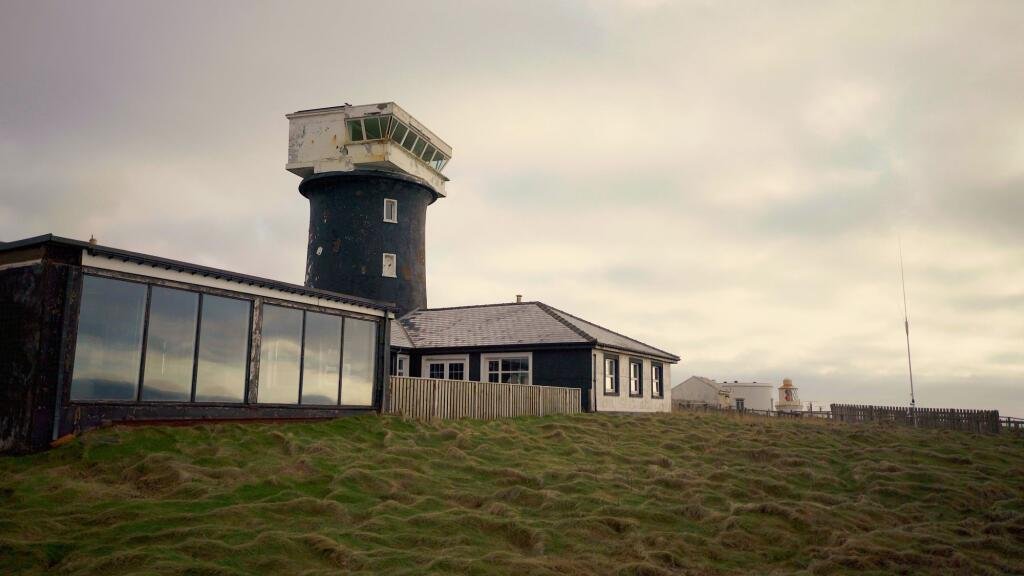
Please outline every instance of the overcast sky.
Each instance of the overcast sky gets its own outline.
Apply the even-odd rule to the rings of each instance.
[[[9,240],[50,232],[123,248],[302,283],[309,207],[285,169],[288,111],[346,103],[397,102],[454,147],[447,197],[429,208],[427,239],[428,294],[431,307],[511,301],[520,293],[681,355],[672,383],[694,374],[727,380],[796,381],[804,400],[904,404],[909,400],[896,242],[903,239],[918,405],[989,408],[1024,416],[1024,2],[676,2],[655,0],[586,2],[118,2],[1,2],[0,23],[0,239]]]

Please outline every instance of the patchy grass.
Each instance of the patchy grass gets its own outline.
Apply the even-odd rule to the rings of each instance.
[[[67,446],[36,456],[0,459],[0,566],[5,574],[440,574],[991,574],[1024,573],[1024,439],[937,431],[831,426],[818,422],[743,420],[726,415],[686,413],[642,416],[602,415],[420,424],[389,417],[359,417],[322,423],[113,428],[93,432]]]

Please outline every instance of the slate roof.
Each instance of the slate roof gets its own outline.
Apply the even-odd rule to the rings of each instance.
[[[390,344],[393,347],[408,348],[414,348],[414,345],[407,332],[399,321],[393,321],[390,326]]]
[[[524,302],[460,307],[414,310],[392,323],[391,346],[411,348],[466,348],[545,344],[591,344],[658,357],[675,362],[679,360],[678,356],[640,342],[539,302]]]

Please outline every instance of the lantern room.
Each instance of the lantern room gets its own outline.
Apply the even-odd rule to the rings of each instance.
[[[423,182],[440,197],[445,196],[444,185],[448,180],[443,172],[452,155],[452,148],[394,102],[356,106],[347,105],[298,111],[286,116],[289,120],[289,145],[286,169],[304,178],[326,172],[345,172],[361,169],[389,171],[401,173]]]
[[[793,385],[792,380],[788,379],[783,379],[783,383],[779,388],[779,397],[776,405],[776,409],[781,412],[797,412],[802,411],[802,404],[798,395],[798,388]]]

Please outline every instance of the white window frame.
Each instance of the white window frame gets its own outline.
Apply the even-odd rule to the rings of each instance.
[[[444,355],[426,356],[421,359],[421,378],[430,378],[429,365],[435,363],[444,363],[444,375],[443,379],[447,380],[450,379],[450,365],[454,363],[463,363],[463,381],[469,381],[470,372],[469,361],[469,355]]]
[[[524,385],[530,385],[534,382],[533,375],[533,365],[534,367],[532,352],[527,351],[523,352],[514,352],[486,353],[481,355],[480,364],[480,382],[489,382],[489,362],[495,360],[499,361],[503,359],[525,358],[528,360],[527,381]],[[500,365],[499,367],[499,384],[500,382]]]
[[[745,411],[745,398],[734,398],[734,406],[737,411]]]
[[[396,254],[392,253],[382,253],[382,276],[386,277],[397,278],[397,258]],[[392,273],[390,274],[387,273],[387,265],[388,257],[390,257],[394,264],[392,268]]]
[[[604,393],[607,395],[619,395],[619,357],[605,355],[603,358]],[[609,370],[609,363],[614,364],[614,370]],[[610,382],[611,388],[608,387]]]
[[[409,370],[410,356],[406,354],[396,354],[396,376],[407,377],[409,376]]]
[[[661,364],[651,363],[651,394],[653,398],[664,398],[664,393],[663,381],[664,375],[664,366]],[[659,368],[661,373],[659,374]]]
[[[397,223],[397,206],[398,204],[396,199],[388,198],[384,198],[384,206],[383,221],[390,223]],[[390,219],[388,213],[389,204],[392,208],[392,213]]]
[[[632,397],[641,397],[643,394],[642,376],[643,372],[643,360],[639,359],[629,358],[629,370],[628,374],[629,380],[629,395]],[[634,367],[636,368],[635,373],[634,372]]]

